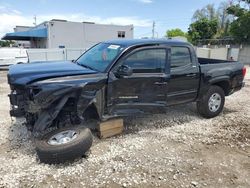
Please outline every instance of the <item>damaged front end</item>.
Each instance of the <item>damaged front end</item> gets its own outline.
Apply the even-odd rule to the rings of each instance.
[[[49,127],[58,126],[66,126],[64,124],[72,124],[81,123],[84,119],[83,115],[85,110],[91,105],[94,104],[98,112],[99,118],[101,115],[102,104],[99,104],[103,101],[101,99],[103,95],[103,89],[98,90],[96,89],[90,88],[87,86],[87,82],[83,83],[54,83],[49,83],[37,82],[37,83],[28,85],[24,87],[10,85],[11,91],[9,95],[11,107],[10,114],[13,117],[25,117],[28,129],[32,131],[35,135],[39,135]]]

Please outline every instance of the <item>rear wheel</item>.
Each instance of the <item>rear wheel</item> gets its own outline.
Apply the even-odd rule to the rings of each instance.
[[[206,118],[212,118],[220,114],[223,109],[225,100],[225,95],[224,91],[221,87],[217,86],[211,86],[208,91],[197,103],[197,109],[199,114]]]
[[[35,141],[36,148],[37,154],[41,162],[47,163],[50,164],[54,164],[63,163],[68,161],[72,161],[83,156],[89,149],[92,145],[93,139],[90,129],[84,127],[77,125],[79,126],[60,128],[56,130],[44,135],[40,138],[36,138]]]

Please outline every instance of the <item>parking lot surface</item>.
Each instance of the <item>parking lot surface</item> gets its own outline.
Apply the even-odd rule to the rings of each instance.
[[[48,165],[40,163],[37,157],[31,137],[21,119],[16,120],[9,117],[9,103],[7,95],[9,91],[6,77],[7,71],[0,71],[0,183],[0,187],[250,187],[250,69],[248,69],[245,88],[226,98],[224,112],[214,119],[204,119],[197,114],[195,104],[183,105],[169,108],[165,114],[155,115],[125,119],[125,130],[122,135],[102,140],[95,138],[93,145],[86,157],[71,164],[57,165]]]

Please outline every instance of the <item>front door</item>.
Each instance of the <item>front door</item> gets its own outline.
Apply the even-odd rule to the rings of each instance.
[[[108,100],[108,109],[110,114],[124,115],[134,113],[146,112],[154,110],[154,111],[166,106],[167,86],[169,78],[169,74],[165,71],[170,69],[166,69],[168,53],[168,49],[165,47],[142,47],[134,50],[119,60],[116,64],[114,68],[110,71],[108,83],[108,90],[107,94]],[[117,71],[120,66],[125,66],[132,69],[132,74],[128,76],[120,76],[116,74]]]

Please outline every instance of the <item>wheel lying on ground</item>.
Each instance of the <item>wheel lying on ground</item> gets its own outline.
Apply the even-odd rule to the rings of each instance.
[[[217,86],[211,86],[208,91],[197,103],[197,107],[198,113],[202,116],[206,118],[212,118],[220,114],[223,109],[225,100],[225,95],[224,91],[221,87]]]
[[[93,140],[93,138],[90,129],[80,126],[75,126],[73,127],[66,127],[58,129],[47,134],[46,134],[40,138],[35,139],[35,142],[37,154],[41,162],[51,164],[56,164],[63,163],[69,161],[73,161],[74,159],[82,157],[85,153],[87,151],[88,151],[92,144]]]

